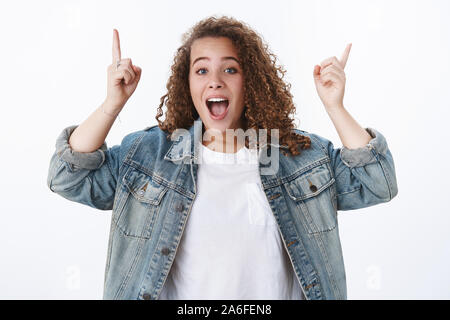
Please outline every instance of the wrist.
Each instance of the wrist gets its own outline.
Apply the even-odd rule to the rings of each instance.
[[[325,106],[326,111],[328,112],[332,112],[337,110],[341,110],[344,109],[344,105],[342,104],[334,104],[336,105],[331,105]]]
[[[110,101],[106,99],[103,103],[101,107],[103,112],[111,116],[112,116],[116,117],[121,111],[123,109],[124,105],[117,104]]]

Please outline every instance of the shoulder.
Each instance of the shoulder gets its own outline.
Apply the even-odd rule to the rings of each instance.
[[[158,140],[162,138],[166,138],[167,137],[167,133],[161,130],[158,126],[159,125],[152,125],[154,126],[149,126],[144,128],[144,129],[139,130],[129,133],[123,138],[122,143],[122,144],[129,145],[135,143],[137,139],[141,140],[143,139]]]
[[[333,146],[331,141],[328,139],[318,134],[314,133],[304,130],[298,129],[294,129],[295,134],[296,133],[310,138],[311,142],[311,147],[312,149],[324,151],[326,154],[330,145]]]
[[[302,135],[310,138],[310,141],[311,145],[309,149],[303,150],[301,151],[303,152],[307,150],[312,153],[313,153],[317,156],[321,156],[325,155],[329,156],[330,152],[330,150],[334,150],[333,142],[319,134],[307,131],[306,130],[294,129],[295,132]]]
[[[148,157],[152,157],[165,152],[170,146],[171,140],[166,137],[168,137],[168,133],[160,129],[158,125],[153,125],[140,130],[135,131],[127,134],[123,139],[121,145],[124,153],[127,154],[131,151],[134,154],[144,154]]]

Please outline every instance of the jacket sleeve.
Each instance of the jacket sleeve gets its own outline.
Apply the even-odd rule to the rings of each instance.
[[[72,150],[69,144],[69,138],[72,133],[79,125],[76,125],[65,128],[58,137],[56,143],[56,149],[51,158],[50,163],[47,180],[47,184],[50,190],[69,200],[90,206],[91,207],[102,210],[112,210],[120,164],[120,145],[113,146],[112,148],[108,148],[106,142],[96,151],[89,153],[83,153]]]
[[[388,147],[385,137],[379,132],[372,128],[365,128],[372,138],[366,146],[355,149],[349,149],[344,146],[341,148],[334,148],[333,144],[328,140],[317,135],[312,135],[320,140],[331,160],[331,166],[334,172],[336,183],[337,210],[351,210],[368,207],[381,203],[389,201],[397,195],[398,190],[394,162],[393,157]]]

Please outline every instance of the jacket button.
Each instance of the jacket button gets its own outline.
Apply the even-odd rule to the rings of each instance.
[[[161,253],[164,255],[168,255],[169,253],[169,248],[165,247],[161,250]]]
[[[310,188],[310,189],[312,192],[316,192],[317,191],[317,187],[315,185],[311,185]]]
[[[143,299],[146,300],[150,300],[151,296],[149,293],[144,293],[143,295]]]

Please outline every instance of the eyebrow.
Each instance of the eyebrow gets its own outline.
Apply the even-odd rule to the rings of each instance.
[[[229,57],[222,57],[221,59],[222,61],[227,60],[235,60],[239,65],[239,61],[236,58],[232,56],[227,56]],[[197,58],[196,58],[192,64],[192,67],[197,61],[205,59],[206,60],[210,60],[210,58],[206,57],[199,57]]]

